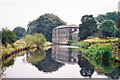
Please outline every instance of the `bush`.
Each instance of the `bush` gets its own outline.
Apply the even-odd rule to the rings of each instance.
[[[73,43],[70,45],[77,46],[78,46],[82,48],[88,48],[89,46],[89,44],[87,43],[79,42],[75,42],[77,43]]]
[[[93,59],[107,59],[107,60],[112,58],[112,49],[110,45],[109,44],[103,45],[105,44],[95,44],[97,45],[92,45],[91,48],[88,49],[83,52],[85,55]]]

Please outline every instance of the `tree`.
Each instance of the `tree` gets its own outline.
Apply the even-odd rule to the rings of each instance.
[[[120,29],[118,29],[117,32],[117,37],[119,37],[120,39]]]
[[[113,11],[115,12],[109,12],[105,14],[106,15],[101,14],[96,17],[96,20],[101,23],[101,22],[105,20],[109,20],[109,19],[114,21],[114,22],[118,21],[119,14],[118,16],[119,12]]]
[[[30,34],[40,33],[45,36],[48,41],[52,41],[52,29],[56,27],[61,25],[65,25],[66,23],[59,18],[58,16],[51,14],[44,14],[46,15],[41,15],[40,17],[35,20],[31,22],[29,22],[27,32]]]
[[[120,12],[113,11],[115,12],[109,12],[105,14],[106,15],[101,14],[96,17],[96,20],[101,23],[102,21],[107,20],[113,20],[115,23],[118,29],[119,28],[120,28],[119,24],[120,26]]]
[[[26,47],[28,47],[33,46],[34,40],[34,39],[33,35],[27,35],[22,38],[26,45]]]
[[[117,29],[115,25],[115,22],[112,20],[106,20],[102,21],[102,22],[99,27],[100,32],[101,31],[104,36],[114,37],[116,34]]]
[[[15,27],[13,31],[17,34],[16,35],[18,40],[22,38],[26,33],[26,32],[25,28],[20,27],[16,27],[16,29]]]
[[[46,41],[45,37],[41,34],[35,33],[34,35],[35,39],[35,43],[37,46],[37,48],[40,48],[38,47],[42,45],[43,46]]]
[[[94,18],[93,15],[84,15],[81,20],[82,22],[83,23],[79,25],[79,35],[78,35],[80,38],[80,40],[84,40],[85,39],[89,36],[92,36],[93,35],[98,31],[96,23],[97,23]]]
[[[2,29],[2,44],[6,46],[7,48],[7,43],[11,44],[15,42],[17,39],[16,40],[16,35],[14,31],[11,31],[6,29]]]
[[[37,34],[31,35],[25,35],[27,36],[23,37],[24,42],[25,41],[27,47],[34,46],[32,45],[37,45],[37,48],[41,47],[39,46],[44,46],[44,44],[46,41],[45,37],[41,34],[35,33]]]

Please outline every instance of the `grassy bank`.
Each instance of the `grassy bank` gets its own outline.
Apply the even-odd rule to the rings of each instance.
[[[95,38],[83,40],[84,41],[74,42],[69,45],[75,46],[79,46],[81,51],[83,55],[88,57],[91,58],[92,56],[93,59],[97,57],[99,57],[99,59],[103,58],[103,55],[106,55],[106,58],[110,56],[108,55],[112,56],[112,59],[115,59],[120,60],[120,39],[118,38],[114,38],[102,39],[95,37]]]
[[[2,55],[7,55],[14,51],[17,51],[22,50],[26,48],[38,47],[37,46],[36,44],[31,44],[33,45],[29,46],[25,43],[24,39],[21,39],[17,41],[13,44],[7,44],[7,47],[6,47],[2,45],[1,46],[1,54],[2,52],[1,56],[2,58]],[[47,50],[48,47],[45,46],[49,46],[49,48],[51,44],[53,44],[49,42],[45,42],[44,45],[40,46],[41,47],[46,47]]]
[[[102,71],[107,74],[107,73],[111,73],[115,68],[115,67],[119,67],[120,65],[119,66],[120,60],[120,39],[118,38],[111,38],[105,39],[95,38],[91,38],[93,39],[88,39],[81,41],[75,42],[75,41],[69,45],[75,46],[79,46],[81,48],[79,49],[82,55],[83,56],[93,65],[94,65],[96,69]]]

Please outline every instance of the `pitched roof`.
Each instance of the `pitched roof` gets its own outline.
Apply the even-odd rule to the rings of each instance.
[[[59,26],[53,29],[63,28],[68,27],[79,27],[77,25],[71,24],[72,25],[67,25]]]

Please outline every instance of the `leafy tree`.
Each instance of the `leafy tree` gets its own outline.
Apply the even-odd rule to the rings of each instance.
[[[109,19],[114,21],[114,22],[118,21],[119,14],[118,16],[119,12],[113,11],[115,12],[109,12],[105,14],[106,15],[101,14],[96,17],[96,20],[101,23],[101,22],[105,20],[109,20]]]
[[[33,46],[34,40],[34,39],[33,35],[27,35],[22,38],[24,41],[27,47]]]
[[[115,22],[112,20],[105,20],[100,24],[99,29],[103,34],[105,36],[114,37],[116,33],[117,29],[115,25]]]
[[[58,16],[51,14],[45,14],[43,15],[42,15],[38,18],[35,20],[31,22],[29,22],[27,31],[28,31],[29,34],[40,33],[45,36],[48,41],[52,41],[52,29],[56,27],[61,25],[65,25],[66,23],[59,18]]]
[[[6,46],[7,48],[7,43],[11,43],[10,44],[14,43],[17,39],[16,40],[16,35],[14,31],[11,31],[6,29],[2,29],[2,44]]]
[[[120,39],[120,29],[118,29],[117,32],[117,37],[119,37]]]
[[[80,38],[80,40],[84,40],[85,39],[89,36],[95,35],[93,34],[96,33],[98,31],[96,23],[97,23],[94,18],[93,15],[84,15],[81,20],[82,22],[83,23],[79,25],[79,35],[78,35]]]
[[[34,35],[35,39],[35,43],[37,46],[38,49],[40,47],[38,46],[44,45],[44,44],[46,41],[45,37],[41,34],[35,33]]]
[[[23,38],[23,39],[28,47],[35,45],[37,45],[37,48],[39,48],[39,46],[43,46],[46,41],[45,37],[41,34],[35,33],[37,34],[31,35],[27,35],[24,37]]]
[[[25,28],[20,27],[16,27],[16,29],[15,27],[13,31],[17,34],[16,35],[18,40],[23,37],[26,33],[26,32]]]

